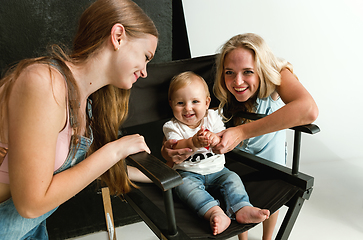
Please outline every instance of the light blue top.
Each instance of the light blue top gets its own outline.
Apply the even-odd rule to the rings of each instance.
[[[284,130],[275,132],[259,136],[244,140],[242,144],[236,147],[241,150],[282,165],[286,165],[286,131]],[[280,108],[284,105],[283,101],[279,97],[275,102],[269,95],[269,97],[262,99],[257,98],[256,102],[257,106],[256,113],[260,114],[264,114],[268,115],[274,112]]]

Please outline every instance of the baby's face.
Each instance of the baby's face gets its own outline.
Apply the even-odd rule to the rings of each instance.
[[[203,84],[199,81],[194,81],[188,85],[184,87],[179,89],[173,93],[172,98],[170,104],[173,111],[174,117],[179,121],[185,124],[191,128],[195,128],[199,126],[203,118],[204,118],[209,107],[210,99],[207,95],[204,88]]]

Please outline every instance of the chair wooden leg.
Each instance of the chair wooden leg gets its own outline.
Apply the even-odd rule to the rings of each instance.
[[[299,213],[301,209],[305,199],[301,197],[297,196],[294,201],[292,205],[289,208],[286,214],[281,226],[275,239],[276,240],[287,240],[297,219]]]
[[[172,193],[172,189],[168,190],[163,193],[164,195],[165,208],[168,221],[168,230],[170,235],[173,236],[177,234],[177,229],[175,215],[174,209],[174,205]]]
[[[104,187],[103,189],[102,187],[102,194],[104,209],[106,222],[107,226],[107,230],[109,235],[109,239],[112,240],[116,240],[116,231],[115,231],[113,215],[112,210],[112,206],[111,202],[109,189],[108,187]]]

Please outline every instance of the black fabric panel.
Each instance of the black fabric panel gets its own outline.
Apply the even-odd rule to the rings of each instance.
[[[2,0],[0,8],[0,68],[3,72],[6,67],[19,61],[25,58],[37,57],[45,54],[47,46],[51,44],[62,44],[71,48],[73,37],[76,31],[78,20],[85,7],[91,4],[93,0],[80,0],[76,1],[68,0],[19,0],[15,1],[11,0]]]
[[[191,54],[190,49],[188,37],[186,25],[183,8],[182,1],[183,0],[173,0],[172,3],[172,7],[173,11],[172,12],[173,16],[172,20],[173,22],[172,37],[172,46],[173,44],[172,53],[172,60],[188,59],[191,58]]]
[[[37,57],[46,54],[46,47],[51,44],[62,44],[70,48],[78,25],[79,18],[82,13],[94,0],[25,0],[2,0],[0,6],[0,72],[3,74],[6,69],[11,65],[25,58]],[[166,62],[172,60],[172,39],[173,23],[180,25],[184,22],[184,18],[172,20],[172,1],[168,0],[148,1],[150,0],[134,0],[146,13],[154,22],[159,32],[159,42],[153,62]]]

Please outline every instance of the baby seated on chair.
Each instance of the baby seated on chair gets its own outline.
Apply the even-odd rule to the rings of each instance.
[[[190,148],[193,152],[191,156],[180,164],[169,163],[167,164],[177,170],[183,179],[183,184],[177,187],[175,191],[179,198],[202,217],[210,222],[213,235],[221,234],[230,225],[232,216],[238,222],[242,224],[247,223],[258,223],[268,219],[270,214],[269,210],[256,208],[249,202],[249,198],[244,186],[239,176],[235,173],[224,167],[225,159],[223,154],[217,154],[213,153],[212,148],[220,142],[220,138],[215,134],[225,129],[223,121],[217,110],[208,109],[211,101],[210,95],[207,84],[202,77],[192,72],[184,72],[174,77],[171,81],[168,94],[169,98],[169,103],[173,112],[174,118],[164,124],[163,129],[166,140],[173,139],[177,140],[174,149],[185,148]],[[213,191],[218,189],[224,198],[227,209],[225,213],[221,208],[217,199],[216,201],[208,191]]]

